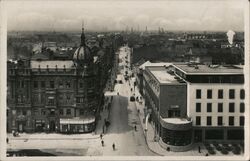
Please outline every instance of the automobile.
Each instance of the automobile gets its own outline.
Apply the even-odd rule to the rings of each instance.
[[[134,102],[135,101],[135,97],[133,96],[131,96],[130,99],[131,102]]]
[[[119,83],[122,84],[123,83],[122,80],[119,80]]]

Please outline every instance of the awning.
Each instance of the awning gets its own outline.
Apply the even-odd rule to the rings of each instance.
[[[95,121],[95,117],[90,117],[88,118],[71,118],[73,119],[60,118],[60,124],[88,124],[96,122]]]

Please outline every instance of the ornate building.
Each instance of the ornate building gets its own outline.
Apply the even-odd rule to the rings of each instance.
[[[85,42],[85,38],[84,29],[82,29],[81,39],[81,43],[74,53],[72,60],[39,59],[39,58],[28,60],[20,60],[16,62],[8,62],[7,83],[8,87],[7,96],[7,128],[8,132],[14,131],[27,132],[51,132],[74,133],[90,132],[94,130],[99,116],[99,112],[103,102],[103,91],[107,80],[99,73],[108,73],[109,68],[102,68],[102,66],[107,66],[108,61],[104,62],[104,59],[99,56],[93,56],[90,49]],[[111,60],[113,52],[111,50],[110,53],[104,53],[103,57],[107,54]]]

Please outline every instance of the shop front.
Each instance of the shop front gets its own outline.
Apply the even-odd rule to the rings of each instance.
[[[164,118],[166,119],[160,118],[161,128],[160,140],[159,142],[162,147],[167,150],[174,151],[186,151],[192,148],[193,139],[192,136],[192,120],[191,120],[184,118]]]
[[[45,132],[45,120],[39,119],[40,120],[35,120],[35,132]]]
[[[91,132],[95,130],[95,117],[93,116],[94,117],[82,118],[77,117],[71,118],[60,118],[60,132],[63,133],[86,133]]]

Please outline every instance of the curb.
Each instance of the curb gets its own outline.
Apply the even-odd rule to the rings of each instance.
[[[142,122],[140,118],[139,113],[137,113],[140,123],[142,127],[145,141],[148,149],[155,154],[161,156],[166,156],[164,155],[159,153],[154,151],[154,150],[151,149],[148,143],[148,140],[147,140],[145,132],[143,128]],[[138,110],[137,103],[135,102],[136,109]]]
[[[96,139],[100,138],[98,135],[97,137],[89,138],[8,138],[11,140],[83,140]]]

